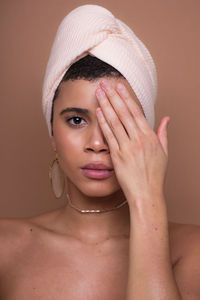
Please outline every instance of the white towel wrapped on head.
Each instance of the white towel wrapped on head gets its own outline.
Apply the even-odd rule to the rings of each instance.
[[[65,73],[71,65],[81,58],[89,54],[94,56],[114,67],[125,77],[135,93],[143,108],[147,121],[152,129],[154,128],[155,118],[154,106],[157,94],[157,77],[156,68],[152,58],[147,48],[128,26],[123,22],[115,17],[108,9],[98,5],[87,4],[78,7],[71,11],[62,21],[58,28],[52,47],[45,74],[43,86],[43,97],[42,101],[44,114],[47,122],[49,133],[51,136],[51,125],[50,121],[51,117],[52,103],[55,91]]]

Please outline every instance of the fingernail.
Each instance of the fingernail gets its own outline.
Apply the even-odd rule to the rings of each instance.
[[[102,81],[100,82],[102,83],[100,83],[103,88],[109,88],[109,84],[108,81],[104,80]]]
[[[167,129],[168,127],[170,122],[170,118],[167,122]]]
[[[125,89],[123,84],[119,83],[117,84],[117,88],[119,91],[123,91]]]
[[[97,116],[98,114],[101,118],[103,115],[102,110],[99,108],[97,108],[96,113],[97,111]]]
[[[104,91],[100,89],[98,89],[97,92],[97,96],[102,97],[106,96],[105,95]]]

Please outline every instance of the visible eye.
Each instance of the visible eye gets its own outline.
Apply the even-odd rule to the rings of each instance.
[[[75,127],[80,127],[83,125],[79,123],[81,119],[84,120],[82,117],[77,116],[73,116],[70,118],[66,119],[66,121],[69,125],[70,123],[70,126]],[[75,122],[75,125],[69,122],[72,120],[76,121]]]

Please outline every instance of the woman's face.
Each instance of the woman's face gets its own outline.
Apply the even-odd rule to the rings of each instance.
[[[59,89],[59,94],[55,101],[54,106],[53,131],[52,144],[54,151],[58,152],[59,163],[67,178],[69,184],[74,185],[85,194],[89,196],[102,196],[114,193],[115,192],[120,189],[117,179],[114,172],[108,178],[100,179],[89,178],[82,172],[81,168],[86,164],[93,162],[99,162],[103,163],[113,169],[113,167],[108,144],[98,122],[96,115],[96,108],[100,106],[96,97],[95,91],[99,86],[101,79],[95,81],[79,80],[62,82]],[[106,78],[114,88],[118,82],[124,83],[133,97],[134,100],[141,106],[127,80],[120,78]],[[72,108],[79,108],[87,110],[88,112],[65,111],[67,110],[65,109]]]

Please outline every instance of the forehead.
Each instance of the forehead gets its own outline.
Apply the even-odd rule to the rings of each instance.
[[[59,93],[58,98],[60,98],[59,102],[66,102],[66,99],[68,104],[74,102],[72,103],[76,102],[80,104],[84,104],[84,103],[89,105],[91,101],[94,103],[94,99],[96,99],[96,104],[98,104],[95,93],[98,87],[99,89],[100,85],[100,82],[104,79],[108,80],[112,88],[116,88],[117,84],[119,82],[124,84],[128,90],[134,101],[138,104],[142,111],[143,111],[142,107],[138,99],[130,85],[126,79],[122,78],[113,78],[105,77],[99,79],[93,80],[91,81],[82,79],[76,80],[70,80],[62,82],[59,88]]]

